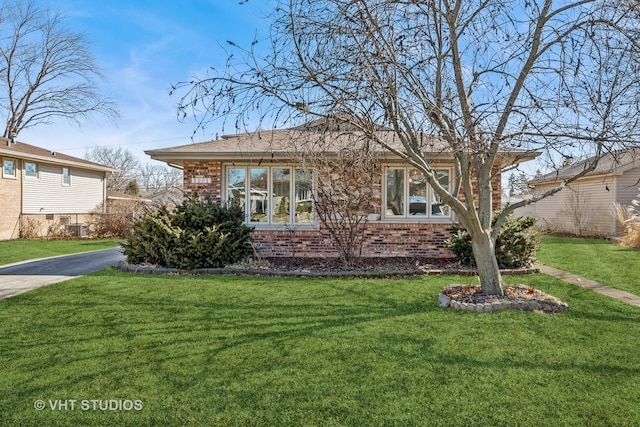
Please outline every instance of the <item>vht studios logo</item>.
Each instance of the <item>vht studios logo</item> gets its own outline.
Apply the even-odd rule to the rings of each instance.
[[[39,411],[45,410],[56,411],[73,411],[77,410],[88,411],[139,411],[143,409],[143,402],[140,400],[126,400],[110,399],[106,400],[96,399],[57,399],[45,401],[37,399],[34,403],[34,408]]]

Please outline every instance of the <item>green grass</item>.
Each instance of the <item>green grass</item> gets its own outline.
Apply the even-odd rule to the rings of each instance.
[[[599,239],[592,239],[561,237],[548,235],[543,237],[537,256],[538,260],[543,263],[599,282],[609,286],[635,294],[640,296],[640,250],[630,248],[618,245]]]
[[[507,277],[508,282],[529,284],[563,299],[571,309],[559,315],[512,311],[485,313],[458,312],[436,306],[437,295],[446,284],[470,282],[470,278],[445,276],[398,280],[279,279],[275,278],[148,276],[106,270],[92,275],[52,285],[0,301],[0,425],[66,426],[87,425],[174,426],[451,426],[638,425],[640,421],[640,351],[640,309],[544,275]],[[75,411],[34,410],[35,400],[74,399],[139,399],[144,403],[141,411],[82,411],[79,401]]]
[[[104,239],[100,240],[10,240],[0,241],[0,265],[4,265],[27,260],[89,251],[117,247],[121,241],[113,239]]]

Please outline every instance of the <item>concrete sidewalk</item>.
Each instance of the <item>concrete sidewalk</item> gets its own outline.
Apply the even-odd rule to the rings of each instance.
[[[640,297],[630,293],[607,286],[595,281],[588,279],[579,276],[556,268],[541,264],[537,264],[535,267],[539,269],[541,273],[550,275],[575,285],[592,290],[599,293],[619,300],[635,306],[640,307]]]

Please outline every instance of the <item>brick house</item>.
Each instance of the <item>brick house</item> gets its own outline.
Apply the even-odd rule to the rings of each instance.
[[[26,234],[33,237],[47,235],[47,232],[55,228],[63,228],[81,236],[86,229],[86,223],[91,213],[104,206],[106,198],[106,174],[116,171],[106,166],[20,142],[0,137],[0,160],[2,164],[2,172],[0,176],[0,240],[13,239],[22,237]]]
[[[233,200],[245,208],[246,223],[254,227],[253,240],[260,254],[271,257],[284,256],[330,257],[338,255],[331,243],[325,224],[320,221],[314,207],[313,195],[319,184],[328,185],[347,178],[328,171],[319,171],[309,159],[309,153],[320,154],[326,159],[339,159],[345,149],[366,148],[376,160],[370,192],[373,198],[364,227],[361,255],[371,257],[410,257],[447,258],[452,256],[444,244],[457,220],[450,208],[442,203],[419,172],[389,151],[367,141],[361,133],[344,125],[327,130],[321,119],[299,127],[225,136],[217,140],[146,151],[151,158],[183,170],[185,194],[209,195],[222,202]],[[453,183],[453,156],[438,139],[424,136],[423,152],[428,153],[442,185],[451,187]],[[375,135],[391,147],[402,149],[394,132],[380,128]],[[520,153],[509,152],[501,154],[501,161],[513,163],[532,159]],[[494,206],[500,207],[501,177],[498,172],[494,178]]]

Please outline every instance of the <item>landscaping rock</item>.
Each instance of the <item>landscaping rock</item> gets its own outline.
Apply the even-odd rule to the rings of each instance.
[[[458,310],[477,312],[488,312],[508,309],[541,312],[551,314],[560,313],[568,309],[568,305],[558,299],[539,290],[522,285],[514,286],[508,286],[505,290],[504,296],[482,294],[480,287],[467,285],[451,285],[444,289],[438,298],[440,306],[447,307],[441,303],[448,299],[448,306]]]

